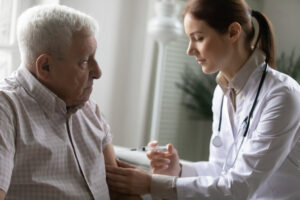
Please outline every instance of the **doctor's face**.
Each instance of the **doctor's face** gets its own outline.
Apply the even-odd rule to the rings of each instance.
[[[223,65],[228,62],[226,59],[226,53],[228,50],[228,46],[226,38],[226,34],[221,34],[211,27],[203,20],[199,20],[195,18],[189,13],[184,17],[184,27],[186,35],[189,37],[189,45],[187,50],[187,54],[191,56],[195,56],[195,57],[198,62],[202,67],[203,72],[207,74],[214,73],[221,70]]]

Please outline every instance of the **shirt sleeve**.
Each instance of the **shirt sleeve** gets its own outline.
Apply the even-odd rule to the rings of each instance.
[[[277,91],[273,91],[272,94],[266,96],[263,102],[259,107],[261,114],[257,127],[252,132],[252,137],[246,139],[237,158],[234,168],[230,169],[228,173],[217,177],[211,176],[204,176],[181,178],[177,178],[177,191],[178,199],[247,199],[251,197],[262,183],[277,170],[283,163],[291,150],[299,139],[300,121],[300,95],[298,91],[280,87]]]
[[[105,135],[105,136],[102,142],[103,148],[104,149],[107,144],[112,143],[112,137],[111,130],[109,125],[105,120],[102,113],[101,112],[98,106],[98,105],[95,104],[96,108],[96,111],[95,111],[98,118],[100,122],[102,128]]]
[[[6,192],[7,192],[10,184],[12,172],[14,165],[15,143],[15,135],[13,126],[10,119],[10,118],[6,111],[5,113],[2,106],[0,106],[0,159],[0,188]]]

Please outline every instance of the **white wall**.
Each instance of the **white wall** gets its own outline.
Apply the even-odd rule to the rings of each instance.
[[[300,32],[300,12],[299,14],[300,6],[300,0],[290,0],[286,1],[278,0],[247,0],[247,1],[251,8],[259,10],[266,14],[266,15],[270,20],[272,22],[275,34],[275,38],[276,48],[277,55],[279,55],[283,52],[290,54],[294,48],[296,55],[300,55],[300,38],[299,40]]]
[[[108,122],[111,126],[114,137],[114,144],[125,146],[136,146],[141,145],[144,141],[145,132],[146,110],[147,109],[149,81],[151,77],[151,50],[153,43],[148,40],[146,33],[146,23],[148,19],[149,0],[86,0],[84,2],[80,0],[61,0],[60,3],[82,11],[91,15],[99,22],[100,30],[98,37],[98,48],[96,56],[103,73],[101,79],[96,82],[92,96],[96,101],[102,110]]]
[[[277,54],[280,54],[281,52],[285,52],[289,54],[294,48],[296,52],[296,55],[300,55],[300,14],[299,10],[300,10],[300,0],[290,0],[286,1],[278,0],[264,0],[263,10],[270,19],[273,24],[275,32],[275,38],[277,46]]]
[[[263,6],[263,0],[246,0],[246,1],[250,7],[251,9],[256,10],[262,10]]]

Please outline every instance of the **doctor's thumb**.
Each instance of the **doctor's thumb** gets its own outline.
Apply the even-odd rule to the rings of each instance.
[[[167,146],[168,152],[172,154],[174,150],[174,148],[172,144],[168,144]]]
[[[151,141],[146,145],[149,146],[153,147],[158,145],[158,141],[154,140],[152,141]]]

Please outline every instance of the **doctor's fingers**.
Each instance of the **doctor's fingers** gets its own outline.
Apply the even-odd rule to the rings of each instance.
[[[150,165],[152,169],[158,169],[156,168],[163,169],[168,169],[171,162],[171,160],[169,159],[160,158],[156,159],[152,159],[150,162]]]
[[[109,186],[109,189],[113,191],[115,191],[121,193],[128,194],[132,194],[132,192],[129,187],[128,189],[128,184],[125,182],[119,181],[119,180],[118,178],[116,182],[116,179],[115,181],[111,175],[110,178],[107,178],[107,182]]]
[[[153,147],[158,145],[158,141],[157,141],[153,140],[155,141],[151,141],[146,145],[149,146]]]
[[[126,174],[126,170],[127,172],[128,168],[115,167],[115,166],[106,165],[105,168],[106,168],[106,172],[109,172],[115,174]]]
[[[107,179],[106,179],[110,189],[114,191],[127,194],[139,194],[133,189],[137,187],[136,186],[134,183],[134,177],[126,176],[128,175],[123,175],[107,173]]]
[[[160,158],[166,158],[169,154],[169,153],[156,150],[151,150],[153,151],[148,151],[146,155],[147,155],[148,159],[153,160],[151,159]]]
[[[144,194],[150,192],[151,176],[147,171],[140,169],[136,168],[138,169],[128,169],[125,174],[111,174],[109,171],[107,174],[107,181],[110,187],[111,187],[118,191],[123,193],[134,194]]]
[[[110,190],[115,192],[124,194],[129,195],[141,195],[143,194],[139,194],[137,190],[133,187],[129,187],[127,184],[123,185],[125,184],[120,184],[117,186],[109,186],[109,188]],[[120,199],[119,197],[118,199]],[[123,197],[122,199],[124,199]]]
[[[115,186],[115,184],[119,185],[120,184],[126,184],[127,180],[128,182],[128,177],[125,175],[120,174],[116,174],[108,172],[106,174],[106,178],[109,185]]]
[[[130,164],[124,161],[118,160],[116,160],[119,167],[126,168],[136,168],[136,166]]]

